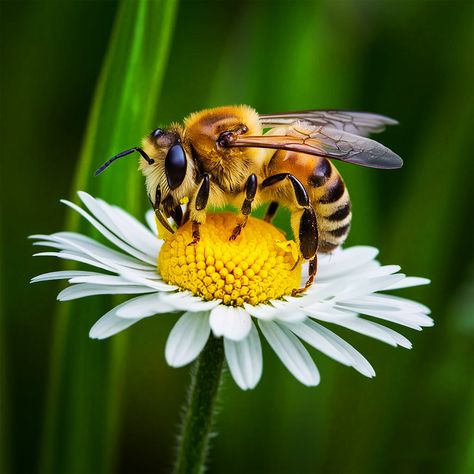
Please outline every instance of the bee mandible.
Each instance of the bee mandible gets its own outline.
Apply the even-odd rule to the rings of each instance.
[[[349,194],[342,178],[331,160],[337,160],[372,168],[393,169],[403,166],[402,159],[387,147],[367,137],[368,133],[377,133],[398,122],[388,117],[370,113],[333,110],[310,110],[277,114],[259,115],[251,106],[239,105],[202,110],[189,115],[182,124],[174,123],[164,129],[156,129],[142,140],[142,147],[131,148],[113,157],[97,170],[97,175],[117,159],[136,151],[141,154],[140,168],[146,180],[147,192],[158,219],[171,232],[175,232],[166,219],[172,217],[178,227],[191,219],[193,240],[190,245],[196,244],[200,237],[200,225],[205,223],[207,206],[221,207],[229,203],[239,208],[235,226],[228,239],[235,240],[242,231],[252,210],[262,203],[269,203],[265,218],[270,223],[280,205],[291,209],[291,224],[300,257],[309,261],[309,276],[303,288],[295,290],[294,295],[303,292],[312,285],[317,271],[317,253],[330,253],[344,242],[349,232],[352,215]],[[184,215],[180,203],[189,198],[187,209]]]

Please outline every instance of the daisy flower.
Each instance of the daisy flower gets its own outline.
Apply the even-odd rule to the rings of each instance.
[[[308,267],[299,263],[293,241],[286,241],[281,231],[261,220],[251,218],[241,236],[234,243],[227,240],[235,223],[235,215],[228,213],[208,214],[206,224],[202,226],[200,243],[190,246],[191,228],[188,222],[173,234],[158,238],[153,211],[146,214],[147,227],[119,207],[113,206],[84,192],[78,195],[88,211],[69,201],[61,201],[76,211],[109,241],[113,248],[84,235],[72,232],[60,232],[49,235],[34,235],[35,244],[54,249],[36,254],[79,262],[95,269],[50,272],[33,278],[32,282],[67,279],[70,285],[58,294],[58,300],[65,301],[103,294],[138,295],[116,306],[100,318],[90,330],[90,338],[105,339],[148,317],[172,313],[178,318],[167,339],[165,354],[168,364],[174,367],[184,366],[197,358],[211,336],[223,338],[226,362],[235,381],[242,389],[253,389],[261,378],[263,368],[261,340],[265,340],[296,379],[308,386],[318,385],[320,377],[317,367],[303,342],[342,364],[349,366],[368,377],[373,377],[376,373],[366,358],[351,345],[333,332],[332,327],[339,326],[395,346],[411,348],[408,338],[381,323],[393,323],[417,330],[433,325],[428,308],[420,303],[382,292],[430,283],[427,279],[404,276],[397,265],[381,265],[376,259],[379,250],[372,247],[357,246],[339,250],[330,255],[320,255],[316,282],[301,296],[291,297],[292,290],[305,284]]]

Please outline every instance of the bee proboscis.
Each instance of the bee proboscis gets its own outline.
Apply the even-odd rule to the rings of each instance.
[[[301,258],[309,261],[309,275],[305,287],[293,291],[296,295],[311,286],[317,271],[317,253],[329,253],[341,245],[348,235],[352,216],[349,194],[342,178],[331,160],[338,160],[368,167],[389,169],[400,168],[403,163],[399,156],[383,145],[366,137],[370,133],[382,132],[386,125],[397,124],[395,120],[378,114],[333,110],[311,110],[278,114],[259,115],[252,107],[241,105],[220,107],[196,112],[188,116],[182,124],[175,123],[164,129],[156,129],[142,140],[142,146],[129,149],[113,157],[97,170],[97,175],[118,158],[136,151],[141,154],[140,168],[145,177],[148,194],[158,219],[172,233],[167,218],[172,217],[178,227],[191,219],[193,232],[192,245],[197,243],[200,237],[199,226],[205,222],[207,207],[231,204],[240,209],[230,240],[235,240],[242,231],[252,210],[261,203],[269,202],[265,220],[270,223],[280,204],[291,209],[291,225]],[[186,197],[190,200],[184,215],[180,204]]]

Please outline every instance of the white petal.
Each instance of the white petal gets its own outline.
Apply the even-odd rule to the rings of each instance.
[[[356,281],[348,288],[338,293],[336,297],[338,301],[352,298],[356,298],[371,293],[384,290],[390,286],[397,283],[405,278],[405,275],[401,274],[397,274],[393,275],[387,275],[383,276],[360,281]]]
[[[321,281],[335,278],[340,275],[344,275],[357,268],[362,267],[367,263],[375,259],[378,253],[378,249],[366,246],[356,246],[348,249],[339,251],[329,255],[325,258],[319,258],[318,267],[318,279]]]
[[[308,352],[303,345],[290,330],[272,321],[267,321],[259,320],[259,326],[263,334],[272,348],[283,363],[294,376],[302,383],[308,386],[315,386],[319,384],[320,380],[320,376],[315,364]]]
[[[83,191],[78,191],[77,193],[80,199],[90,212],[92,216],[98,220],[102,224],[115,234],[121,237],[120,232],[115,224],[114,219],[110,217],[106,211],[100,205],[99,200],[93,197],[87,193]]]
[[[119,265],[141,270],[148,270],[156,267],[156,259],[153,264],[145,263],[137,258],[123,253],[106,246],[85,235],[69,232],[59,232],[49,236],[61,242],[65,243],[73,249],[80,250],[86,254],[100,261],[103,258],[112,263]]]
[[[399,311],[385,311],[376,309],[360,308],[344,303],[338,303],[338,307],[345,308],[370,316],[387,321],[393,322],[416,330],[421,330],[422,327],[429,327],[433,326],[433,319],[422,313],[410,313],[398,310]]]
[[[301,310],[289,309],[286,311],[282,311],[278,312],[275,316],[275,320],[281,321],[284,322],[301,322],[307,319],[307,315]]]
[[[301,309],[308,315],[317,319],[323,317],[325,321],[327,318],[331,318],[335,316],[343,317],[350,316],[356,316],[359,312],[342,306],[342,303],[337,306],[332,302],[321,302],[319,303],[315,303],[310,306],[306,306]]]
[[[87,193],[79,190],[78,194],[81,200],[97,220],[123,241],[132,246],[138,250],[156,258],[158,252],[156,247],[157,239],[149,231],[149,230],[130,215],[121,209],[112,206],[100,199],[94,198]]]
[[[328,283],[322,283],[317,280],[307,291],[301,298],[301,305],[307,305],[316,300],[320,301],[334,298],[338,294],[343,291],[350,285],[350,281],[341,277],[335,280],[332,280]]]
[[[312,323],[313,327],[317,327],[319,332],[331,341],[341,352],[352,360],[351,366],[360,373],[370,378],[375,376],[375,371],[365,357],[352,346],[330,330],[313,321]]]
[[[262,359],[262,351],[258,331],[253,323],[250,331],[247,337],[239,341],[233,341],[226,338],[224,340],[225,353],[228,366],[233,377],[238,386],[243,390],[252,389],[256,386],[261,377],[263,368]]]
[[[145,219],[147,223],[148,226],[154,235],[157,236],[158,234],[155,218],[155,214],[153,210],[148,210],[145,215]]]
[[[288,301],[273,300],[268,303],[264,303],[254,306],[244,302],[244,309],[252,316],[258,319],[267,320],[296,321],[301,321],[306,319],[306,314],[296,307],[299,302],[299,298],[294,298]]]
[[[408,348],[412,348],[410,341],[400,334],[392,330],[374,322],[363,319],[356,316],[355,317],[333,318],[327,321],[338,325],[359,333],[381,341],[393,346],[401,345],[403,347]]]
[[[244,309],[240,308],[222,305],[220,305],[212,309],[210,317],[210,325],[216,337],[224,336],[226,338],[237,341],[246,337],[251,329],[252,324],[250,316]]]
[[[351,278],[370,279],[376,277],[393,274],[397,273],[402,268],[398,265],[387,265],[381,266],[377,261],[373,261],[356,270],[345,275],[346,276],[350,276]]]
[[[416,277],[406,277],[406,278],[395,284],[390,286],[385,290],[391,290],[416,286],[429,284],[431,282],[430,280],[426,278]]]
[[[121,306],[117,312],[117,316],[128,319],[140,319],[144,317],[152,316],[156,314],[176,312],[176,309],[164,301],[161,294],[154,292],[154,293],[140,296],[131,299]]]
[[[210,333],[209,318],[209,312],[186,312],[181,317],[170,332],[165,349],[165,357],[168,364],[173,367],[181,367],[191,362],[197,357],[204,347],[208,339]]]
[[[81,208],[73,203],[66,200],[61,200],[61,202],[70,207],[80,214],[90,223],[105,237],[119,248],[138,259],[144,262],[151,264],[156,264],[155,259],[151,256],[145,254],[137,250],[131,246],[127,244],[121,239],[117,237],[105,227]]]
[[[102,264],[93,259],[87,258],[82,255],[75,252],[70,251],[68,252],[62,251],[60,252],[43,252],[34,254],[33,256],[53,256],[62,259],[75,261],[89,265],[109,271],[114,271],[114,269],[108,265]]]
[[[99,285],[113,285],[117,286],[130,285],[130,281],[120,276],[114,275],[96,274],[91,275],[76,276],[70,279],[69,282],[71,284],[85,283]]]
[[[123,266],[141,270],[149,270],[156,267],[145,263],[133,257],[126,255],[108,247],[84,235],[70,232],[60,232],[47,236],[31,236],[34,238],[48,238],[51,243],[41,244],[44,245],[69,251],[80,254],[86,257],[90,257],[98,261],[109,265],[115,268],[119,268]],[[42,242],[37,242],[34,244],[40,244]]]
[[[78,277],[89,276],[99,276],[104,275],[97,272],[85,271],[54,271],[56,272],[51,272],[43,274],[36,276],[31,279],[31,283],[54,280],[67,279]]]
[[[290,330],[298,337],[313,347],[326,355],[343,364],[348,366],[352,366],[352,359],[345,353],[338,348],[336,344],[333,343],[332,339],[328,338],[325,333],[319,330],[320,326],[310,320],[304,322],[294,323],[285,323]]]
[[[193,361],[199,354],[205,346],[211,331],[209,324],[209,311],[198,312],[193,313],[184,313],[174,326],[170,333],[166,342],[165,355],[166,361],[172,367],[181,367]]]
[[[114,233],[123,240],[138,250],[156,258],[160,249],[162,242],[142,224],[132,216],[119,207],[112,206],[101,200],[97,199],[96,201],[101,209],[108,215],[113,222],[116,230]]]
[[[121,331],[129,327],[139,321],[141,319],[129,320],[123,319],[118,317],[116,313],[124,304],[119,305],[108,312],[97,321],[92,327],[89,333],[89,337],[93,339],[104,339],[116,334]]]
[[[59,253],[44,253],[36,255],[52,255],[64,258],[69,258],[100,267],[119,274],[125,279],[134,284],[141,285],[160,291],[167,292],[176,290],[177,287],[160,281],[160,276],[154,271],[154,267],[141,263],[137,260],[102,246],[102,250],[99,249],[99,244],[84,236],[78,235],[66,238],[55,236],[50,236],[60,241],[67,241],[75,250]],[[72,242],[73,239],[80,243]],[[91,243],[96,247],[94,249]],[[89,246],[87,240],[89,240]]]
[[[390,305],[392,306],[408,312],[419,312],[428,314],[432,311],[427,306],[415,301],[401,297],[389,294],[371,294],[358,299],[364,303],[368,302],[375,302],[375,304]]]
[[[135,286],[131,285],[127,286],[105,285],[78,284],[69,287],[60,292],[56,298],[60,301],[68,301],[89,296],[109,294],[136,294],[153,292],[153,289],[141,286]]]
[[[220,304],[220,300],[216,300],[206,301],[199,297],[194,295],[188,291],[181,291],[179,292],[162,295],[162,299],[168,304],[178,310],[191,311],[189,312],[198,311],[206,311],[210,310],[214,308]]]
[[[254,306],[244,302],[244,309],[252,316],[256,318],[266,320],[273,320],[278,312],[278,309],[271,305],[262,303]]]

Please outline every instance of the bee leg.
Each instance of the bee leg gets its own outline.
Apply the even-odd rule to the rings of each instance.
[[[275,201],[272,201],[268,207],[265,215],[264,220],[266,222],[271,222],[275,215],[278,209],[279,204]]]
[[[198,222],[193,220],[192,223],[192,236],[193,238],[191,242],[187,244],[189,245],[187,246],[196,245],[200,240],[200,225],[202,225]]]
[[[245,188],[246,196],[241,207],[239,215],[237,219],[237,224],[229,238],[230,242],[234,240],[240,235],[241,231],[245,226],[252,209],[252,203],[255,197],[257,189],[257,178],[255,174],[251,174],[246,183]]]
[[[180,205],[177,205],[170,213],[171,216],[175,222],[177,226],[178,227],[180,227],[182,225],[183,221],[183,214],[182,209]]]
[[[312,285],[315,275],[317,266],[316,264],[317,260],[318,234],[317,222],[315,213],[310,203],[309,197],[302,183],[294,176],[289,173],[280,173],[269,177],[264,180],[262,184],[263,188],[277,183],[285,179],[289,180],[293,187],[295,197],[299,208],[292,214],[292,226],[296,242],[299,244],[300,252],[301,256],[305,259],[310,259],[310,274],[304,288],[294,289],[293,294],[299,294],[303,292]]]
[[[208,203],[210,188],[210,182],[208,173],[204,173],[202,177],[201,184],[195,196],[190,203],[190,211],[189,216],[192,223],[192,240],[187,246],[196,245],[200,239],[200,226],[205,220],[205,209]]]
[[[309,273],[308,278],[303,288],[295,289],[292,292],[292,296],[295,296],[302,293],[308,289],[313,284],[317,271],[318,261],[317,254],[315,254],[315,256],[310,260],[309,265]]]
[[[155,200],[153,201],[149,195],[149,198],[150,202],[154,210],[155,215],[159,221],[168,232],[173,233],[175,232],[164,215],[163,214],[160,208],[161,196],[161,192],[159,186],[156,188],[155,195]]]
[[[318,237],[318,233],[316,216],[312,207],[309,207],[304,209],[299,221],[298,230],[298,239],[300,247],[300,251],[303,257],[310,260],[309,265],[309,273],[308,278],[303,288],[295,289],[291,292],[293,296],[300,294],[307,290],[313,283],[317,270],[317,257]]]

